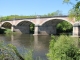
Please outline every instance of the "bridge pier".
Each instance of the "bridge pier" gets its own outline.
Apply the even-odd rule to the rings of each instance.
[[[42,26],[38,29],[40,30],[40,34],[43,35],[47,35],[56,34],[56,27],[54,26]]]
[[[12,24],[11,29],[12,33],[14,30],[14,26]]]
[[[34,35],[47,35],[56,34],[57,32],[56,31],[56,27],[54,26],[35,26],[34,33]]]
[[[80,24],[79,23],[75,23],[73,26],[73,36],[76,37],[80,37]]]
[[[30,29],[29,26],[15,26],[11,29],[14,29],[15,32],[19,33],[23,34],[21,33],[25,34],[29,34],[30,33]]]
[[[34,30],[34,34],[32,35],[39,35],[39,26],[37,25],[35,25]]]

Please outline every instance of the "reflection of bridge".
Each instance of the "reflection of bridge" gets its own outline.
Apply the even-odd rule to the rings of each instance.
[[[26,34],[29,34],[29,31],[30,31],[30,24],[32,24],[33,23],[35,25],[35,29],[34,29],[34,35],[48,35],[48,34],[56,34],[56,25],[59,23],[63,21],[66,21],[72,24],[74,27],[73,27],[73,35],[79,35],[78,30],[79,30],[77,25],[75,24],[76,22],[75,22],[75,18],[73,18],[72,19],[67,16],[41,17],[40,18],[32,18],[30,19],[30,18],[29,19],[15,19],[16,20],[4,21],[0,24],[0,26],[5,28],[11,28],[12,29],[12,31],[15,31],[20,33],[26,33]],[[76,26],[75,25],[76,25]],[[76,27],[77,27],[77,28]],[[76,28],[76,29],[75,29]]]

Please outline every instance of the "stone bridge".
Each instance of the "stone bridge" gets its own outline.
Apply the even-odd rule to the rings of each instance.
[[[79,27],[78,25],[77,27],[78,23],[76,25],[75,18],[70,18],[67,16],[54,16],[52,17],[40,17],[34,18],[20,19],[16,19],[12,20],[2,21],[0,24],[0,26],[5,28],[9,28],[13,31],[15,31],[19,33],[23,33],[28,34],[30,33],[30,24],[34,24],[35,25],[34,30],[34,35],[43,35],[56,34],[57,33],[56,28],[57,24],[63,21],[66,21],[72,24],[73,28],[73,35],[78,36],[76,35],[80,35],[79,34],[78,30],[79,32]]]

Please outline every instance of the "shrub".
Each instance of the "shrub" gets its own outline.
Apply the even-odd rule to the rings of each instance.
[[[80,58],[79,59],[80,55],[80,52],[79,54],[80,49],[75,45],[75,41],[77,40],[73,40],[75,39],[69,36],[66,36],[62,35],[56,39],[55,40],[54,36],[50,42],[49,49],[49,53],[47,55],[49,60],[77,60],[78,59],[79,60]]]
[[[5,34],[12,34],[13,32],[12,33],[11,29],[6,29],[5,32]]]
[[[20,60],[22,58],[17,49],[14,45],[10,44],[5,45],[4,43],[0,41],[0,60]]]

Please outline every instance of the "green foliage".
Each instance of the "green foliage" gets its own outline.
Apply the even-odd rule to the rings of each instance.
[[[64,36],[62,35],[56,39],[56,42],[54,37],[50,42],[49,49],[49,53],[47,55],[49,60],[76,60],[74,59],[78,60],[77,59],[79,60],[80,54],[79,56],[80,53],[78,53],[80,49],[79,48],[75,46],[75,40],[72,38],[68,36]]]
[[[63,0],[64,3],[69,3],[70,0]]]
[[[63,0],[64,3],[68,3],[72,1],[70,0]],[[73,0],[76,1],[80,1],[78,0]]]
[[[75,17],[76,21],[79,21],[80,19],[80,9],[76,9],[78,8],[74,9],[74,8],[70,10],[69,13],[69,17],[71,18]]]
[[[30,51],[27,51],[29,52],[25,54],[24,59],[27,60],[33,60],[32,53],[31,49]]]
[[[42,14],[43,17],[52,16],[62,16],[63,15],[61,11],[57,10],[57,11],[50,13],[43,15]]]
[[[75,5],[73,9],[75,13],[76,21],[79,21],[80,19],[80,1],[78,1]]]
[[[4,42],[2,41],[0,41],[0,60],[33,60],[32,55],[32,51],[31,50],[26,53],[25,52],[25,57],[23,58],[19,53],[16,47],[17,46],[15,46],[11,44],[4,44]]]
[[[11,30],[12,29],[6,29],[4,32],[9,35],[13,33]]]
[[[80,19],[80,1],[78,0],[73,0],[77,3],[75,4],[70,0],[63,0],[63,2],[67,3],[71,3],[69,4],[73,5],[72,9],[70,9],[69,14],[70,19],[71,18],[75,17],[76,21],[79,21]]]
[[[30,33],[32,33],[33,35],[34,31],[34,24],[30,24]]]
[[[36,16],[35,15],[25,16],[15,15],[11,15],[9,16],[5,16],[0,18],[0,21],[11,20],[17,19],[21,19],[32,18],[36,18]]]
[[[73,8],[78,9],[80,8],[80,1],[78,1],[75,6],[75,7]]]
[[[28,50],[28,51],[23,54],[25,55],[21,55],[18,51],[16,47],[17,46],[15,46],[11,44],[4,44],[4,42],[2,41],[0,41],[0,60],[34,60],[33,57],[33,51],[32,50]],[[37,60],[43,60],[39,57],[37,58],[35,59]]]
[[[58,34],[59,33],[64,32],[68,32],[72,31],[72,25],[68,22],[64,21],[62,22],[57,25]]]
[[[15,48],[13,49],[11,48],[11,44],[7,45],[4,44],[4,43],[0,41],[1,42],[0,45],[0,60],[7,60],[5,59],[12,60],[13,59],[18,60],[19,59],[15,53],[14,49],[15,50]]]

